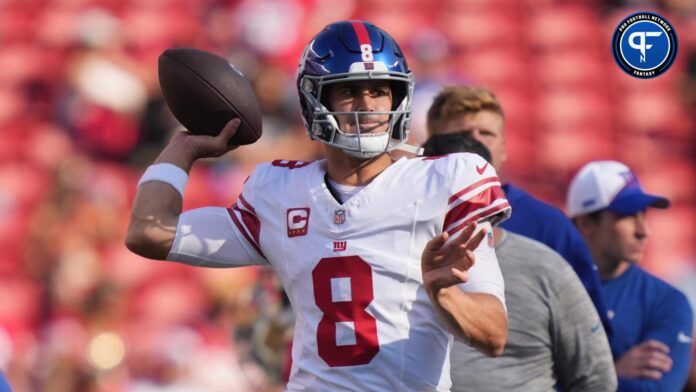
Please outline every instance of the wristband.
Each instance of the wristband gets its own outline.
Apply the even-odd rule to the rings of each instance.
[[[168,163],[158,163],[160,164],[155,164],[148,167],[138,182],[138,187],[147,182],[152,181],[157,181],[166,183],[171,185],[183,198],[184,190],[188,180],[188,174],[182,169],[175,165]]]

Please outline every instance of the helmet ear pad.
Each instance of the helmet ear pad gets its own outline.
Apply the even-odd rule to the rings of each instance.
[[[405,140],[407,136],[407,132],[410,127],[410,97],[412,96],[408,91],[413,89],[412,84],[403,83],[403,82],[392,81],[389,83],[391,89],[393,98],[392,105],[392,110],[397,112],[402,111],[408,111],[408,113],[394,114],[398,117],[394,120],[394,126],[392,132],[392,138],[400,140]]]
[[[324,87],[323,89],[320,97],[318,97],[320,101],[318,102],[328,111],[334,111],[334,109],[331,105],[330,102],[330,98],[331,90],[336,86],[335,84],[331,84]]]
[[[392,94],[393,99],[392,104],[392,111],[397,110],[407,96],[408,94],[408,86],[404,83],[394,81],[390,81],[389,84]]]

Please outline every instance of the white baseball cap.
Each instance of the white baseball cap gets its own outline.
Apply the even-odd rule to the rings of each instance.
[[[666,208],[670,205],[669,200],[664,197],[648,194],[643,191],[636,177],[629,167],[617,161],[596,161],[587,164],[576,174],[569,186],[567,197],[567,205],[569,217],[574,217],[605,209],[621,214],[634,214],[649,207]]]

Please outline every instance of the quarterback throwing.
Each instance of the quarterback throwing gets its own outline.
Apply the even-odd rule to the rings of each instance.
[[[388,152],[401,146],[407,140],[413,77],[395,40],[378,27],[362,21],[344,21],[330,24],[309,43],[300,62],[297,81],[303,117],[310,138],[324,143],[326,159],[312,162],[278,160],[255,167],[233,207],[208,207],[182,212],[182,194],[190,168],[198,158],[219,156],[233,148],[227,145],[240,123],[232,120],[217,137],[177,133],[140,181],[126,240],[129,249],[146,257],[209,267],[269,265],[275,269],[291,301],[296,317],[292,357],[293,361],[288,390],[367,390],[446,391],[450,388],[449,353],[453,335],[491,357],[501,354],[507,335],[504,284],[491,241],[483,241],[491,227],[511,214],[494,169],[477,155],[464,153],[438,157],[392,160]]]

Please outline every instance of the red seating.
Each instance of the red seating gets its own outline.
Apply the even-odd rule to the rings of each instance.
[[[426,87],[454,81],[488,86],[500,98],[504,110],[508,157],[502,176],[545,200],[563,208],[566,185],[582,164],[595,159],[619,159],[636,169],[646,189],[671,197],[672,209],[649,214],[652,236],[644,266],[662,276],[676,276],[696,259],[696,202],[692,194],[696,177],[696,76],[689,69],[689,59],[696,55],[696,18],[677,8],[663,8],[660,13],[679,24],[680,53],[670,71],[650,81],[627,76],[615,65],[610,48],[611,35],[619,20],[635,10],[624,7],[608,11],[601,1],[507,0],[261,0],[199,1],[169,0],[0,0],[0,285],[11,297],[0,295],[0,361],[9,338],[12,354],[7,372],[17,390],[48,390],[52,384],[73,390],[91,389],[88,385],[63,385],[66,379],[94,379],[100,390],[129,390],[157,379],[167,389],[166,377],[184,376],[190,369],[176,365],[171,349],[159,357],[170,336],[185,348],[199,341],[198,349],[225,351],[235,363],[253,363],[249,340],[237,344],[226,335],[251,330],[259,298],[260,269],[196,269],[181,264],[151,262],[129,252],[122,244],[137,180],[145,165],[153,161],[175,123],[160,100],[156,71],[157,56],[168,46],[192,46],[219,52],[250,69],[249,78],[273,68],[274,76],[260,80],[266,113],[264,139],[234,152],[227,165],[196,164],[186,190],[185,208],[232,204],[253,164],[280,157],[309,160],[321,155],[321,147],[310,143],[299,120],[294,75],[298,57],[310,37],[335,18],[369,19],[392,33],[402,45],[421,90],[415,100],[412,142],[424,142],[424,114],[429,105]],[[100,58],[115,66],[106,72],[97,66],[98,81],[122,71],[145,89],[139,101],[119,95],[120,109],[93,102],[84,94],[84,58]],[[126,345],[126,358],[114,371],[96,371],[82,352],[101,330],[114,330]],[[245,374],[259,391],[274,379],[257,368]],[[664,7],[682,7],[681,3],[664,2]],[[49,377],[57,374],[70,376],[56,381]]]

